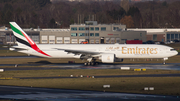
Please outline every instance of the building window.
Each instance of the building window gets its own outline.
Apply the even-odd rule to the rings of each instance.
[[[105,37],[107,45],[109,42],[110,44],[110,38],[106,38]]]
[[[63,43],[63,38],[61,37],[56,37],[56,43]]]
[[[111,38],[111,45],[113,43],[114,45],[115,41],[115,38]]]
[[[83,42],[84,41],[86,40],[84,39],[79,39],[79,43]]]
[[[90,33],[90,36],[94,36],[94,33]]]
[[[170,41],[170,34],[167,34],[167,41]]]
[[[80,32],[81,31],[85,30],[85,27],[79,27]]]
[[[35,35],[34,36],[33,34],[32,39],[35,43],[39,43],[39,36]]]
[[[121,39],[121,43],[124,43],[122,44],[126,43],[127,39]]]
[[[94,41],[94,39],[90,39],[90,43],[92,44],[96,43]]]
[[[90,31],[94,31],[94,27],[90,27]]]
[[[101,27],[101,31],[106,31],[106,27]]]
[[[79,36],[85,36],[85,33],[79,33]]]
[[[71,31],[77,31],[77,27],[71,27]]]
[[[6,35],[6,41],[9,42],[14,42],[15,39],[14,36],[10,34],[11,35]],[[1,42],[3,42],[2,40]],[[1,40],[1,39],[0,38],[0,40]],[[33,40],[33,39],[32,38],[32,40]]]
[[[99,31],[99,27],[95,27],[95,31]]]
[[[54,43],[56,41],[54,40],[49,40],[49,43]]]
[[[118,27],[113,27],[113,31],[121,31],[122,29]]]
[[[78,43],[77,39],[71,39],[71,43]]]
[[[99,44],[99,39],[95,39],[95,43],[98,44]]]
[[[42,43],[47,43],[47,40],[42,40]]]
[[[118,30],[120,28],[118,27],[113,27],[113,30]]]
[[[48,41],[46,40],[48,40],[47,36],[41,36],[42,43],[47,43]]]
[[[95,36],[99,36],[99,33],[95,33]]]
[[[77,33],[71,33],[71,36],[77,36]]]
[[[178,34],[175,34],[175,39],[178,40],[179,39]]]
[[[174,40],[174,34],[171,34],[171,40]]]
[[[153,35],[153,41],[157,41],[157,35]]]
[[[64,43],[70,43],[70,37],[64,37]]]
[[[62,40],[57,40],[57,43],[62,43]]]
[[[116,43],[120,43],[120,38],[116,38]]]
[[[50,44],[55,43],[55,36],[51,35],[49,37],[49,42]]]

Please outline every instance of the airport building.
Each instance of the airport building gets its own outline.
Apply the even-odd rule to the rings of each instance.
[[[142,40],[144,43],[146,40],[146,31],[138,31],[128,30],[126,29],[126,25],[118,24],[98,24],[97,21],[86,21],[85,24],[76,24],[70,25],[70,28],[68,29],[23,29],[32,39],[35,43],[44,44],[79,44],[83,41],[87,41],[92,44],[98,44],[102,43],[107,44],[111,44],[118,43],[123,44],[127,41],[125,40]],[[0,42],[4,44],[15,44],[15,39],[13,35],[12,30],[5,27],[0,29]]]
[[[8,29],[7,27],[4,29],[0,29],[0,44],[15,44],[16,40],[13,34],[11,29]],[[39,37],[40,33],[39,35],[40,32],[35,30],[29,29],[22,29],[30,36],[28,37],[32,38],[35,43],[40,43],[40,35]]]
[[[137,31],[146,31],[147,33],[147,41],[150,40],[157,42],[169,42],[175,40],[180,40],[180,29],[176,28],[165,28],[161,29],[128,29],[126,30]]]
[[[51,32],[45,31],[40,31],[41,42],[39,43],[46,43],[55,44],[59,43],[64,44],[62,43],[69,44],[67,43],[76,44],[80,43],[83,41],[87,41],[92,44],[106,43],[108,44],[121,43],[125,43],[127,39],[128,40],[141,40],[146,41],[146,32],[144,31],[127,31],[126,29],[126,25],[116,24],[97,24],[97,22],[95,21],[86,21],[85,24],[76,24],[70,25],[70,29],[58,30],[49,31]]]

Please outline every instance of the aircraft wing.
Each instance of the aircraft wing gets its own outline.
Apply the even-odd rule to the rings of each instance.
[[[67,49],[62,49],[56,48],[54,49],[60,50],[64,50],[65,52],[72,53],[76,55],[82,54],[83,55],[99,55],[100,53],[101,52],[96,52],[85,50],[81,50]]]

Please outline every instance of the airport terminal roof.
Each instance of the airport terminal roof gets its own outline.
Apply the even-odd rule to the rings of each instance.
[[[153,28],[155,29],[151,28],[146,28],[142,29],[144,28],[140,29],[139,28],[133,29],[129,28],[126,30],[137,31],[147,31],[147,33],[156,33],[169,32],[180,32],[180,28]]]

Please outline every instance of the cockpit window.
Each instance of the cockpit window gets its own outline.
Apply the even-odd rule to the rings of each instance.
[[[170,51],[177,51],[174,49],[170,49]]]

